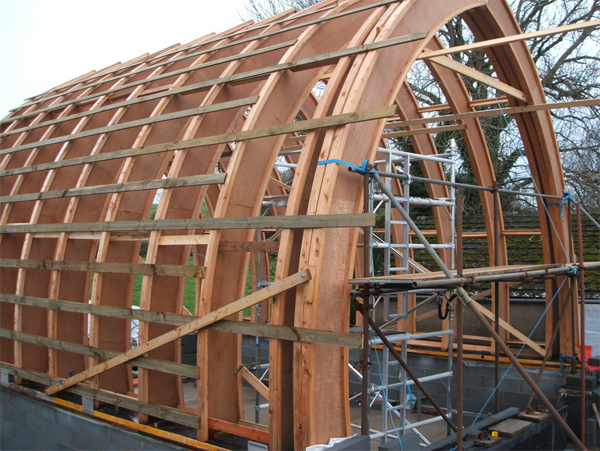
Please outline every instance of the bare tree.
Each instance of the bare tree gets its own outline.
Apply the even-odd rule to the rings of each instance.
[[[600,97],[600,30],[590,28],[580,31],[543,37],[528,41],[530,50],[539,72],[547,99],[551,102],[586,99]],[[573,196],[588,208],[600,208],[599,170],[600,166],[600,107],[575,108],[551,111],[562,158],[566,181]],[[499,185],[503,188],[533,190],[532,180],[523,155],[523,146],[513,116],[494,116],[481,119]],[[529,32],[600,18],[600,0],[508,0],[523,32]],[[407,80],[422,105],[444,104],[445,99],[441,88],[422,62],[416,62]],[[240,17],[260,20],[292,7],[303,9],[322,0],[247,0],[244,10],[240,12]],[[475,183],[475,177],[460,132],[449,132],[435,135],[436,146],[442,151],[447,149],[452,138],[456,140],[462,157],[458,177],[460,182]],[[453,19],[440,30],[439,35],[447,47],[473,43],[474,37],[463,20],[459,17]],[[491,77],[495,75],[492,65],[482,49],[451,55],[454,59]],[[487,85],[465,77],[464,82],[473,99],[486,99],[501,95]],[[528,207],[524,200],[511,196],[502,198],[504,208],[509,211]],[[479,195],[471,191],[465,191],[467,209],[476,212],[480,209]],[[410,139],[394,139],[393,145],[412,151]],[[440,116],[451,111],[439,111]]]
[[[242,20],[253,20],[257,22],[263,20],[276,14],[291,8],[296,8],[300,10],[321,2],[323,0],[247,0],[243,8],[237,13]]]

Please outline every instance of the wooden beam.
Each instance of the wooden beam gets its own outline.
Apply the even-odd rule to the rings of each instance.
[[[426,59],[434,57],[452,54],[479,49],[483,49],[515,42],[563,33],[589,28],[595,28],[600,26],[600,20],[595,20],[591,21],[581,22],[564,26],[531,32],[473,43],[434,51],[425,49],[418,59]]]
[[[361,334],[335,332],[278,325],[227,320],[223,320],[206,327],[207,329],[276,339],[360,349],[362,345],[362,338]],[[141,321],[182,326],[199,317],[171,313],[113,307],[100,306],[68,301],[0,293],[0,302],[32,306],[54,310],[65,311]]]
[[[102,349],[80,344],[68,342],[6,329],[0,328],[0,337],[7,338],[22,342],[87,356],[104,360],[107,360],[120,354],[120,352]],[[138,357],[130,362],[131,365],[136,365],[140,367],[196,379],[198,378],[198,367],[174,362],[144,357]]]
[[[208,426],[210,429],[235,435],[264,443],[269,443],[269,433],[261,429],[253,428],[243,425],[237,424],[214,418],[208,418]]]
[[[161,236],[158,241],[158,245],[204,245],[208,244],[210,237],[208,234],[203,234],[201,235],[169,235]]]
[[[294,229],[322,228],[357,227],[375,225],[375,214],[357,214],[286,216],[239,217],[229,218],[205,218],[126,221],[80,223],[16,224],[0,225],[0,233],[74,232],[152,231],[161,230],[207,230],[273,228]]]
[[[87,156],[1,171],[0,176],[14,175],[98,162],[184,149],[236,142],[303,131],[307,131],[367,121],[383,119],[397,115],[397,106],[392,106],[384,107],[301,121],[244,131],[168,143],[159,144]]]
[[[219,250],[241,252],[249,252],[258,253],[262,252],[273,253],[278,252],[279,248],[279,242],[254,241],[250,242],[240,241],[221,241],[219,244]]]
[[[81,385],[69,388],[67,391],[81,396],[85,396],[105,403],[118,406],[122,408],[136,412],[145,414],[194,428],[198,429],[198,416],[166,406],[144,403],[119,394],[102,390],[97,390]],[[0,362],[0,369],[7,373],[45,385],[60,384],[60,380],[37,372],[17,368],[4,362]]]
[[[0,196],[0,203],[9,203],[50,199],[68,197],[77,197],[91,195],[127,192],[149,190],[178,188],[179,187],[197,186],[213,184],[220,184],[224,183],[226,175],[224,172],[219,174],[209,174],[175,178],[161,179],[124,183],[111,184],[49,191],[45,191],[34,193],[20,194],[5,196]]]
[[[54,384],[46,390],[46,394],[50,395],[97,375],[157,348],[162,346],[190,333],[194,332],[242,310],[265,300],[275,295],[286,291],[312,279],[310,271],[306,269],[295,274],[212,312],[138,346],[114,358],[86,370],[60,383]]]
[[[391,132],[383,133],[382,136],[383,139],[398,137],[418,135],[427,134],[432,134],[453,131],[458,131],[467,129],[465,124],[459,124],[457,125],[452,125],[432,127]],[[407,124],[398,123],[400,124],[397,125],[401,127]]]
[[[430,61],[473,79],[474,80],[492,87],[510,96],[522,101],[527,102],[527,98],[524,92],[494,78],[472,68],[464,65],[446,56],[439,56],[426,58]]]
[[[262,397],[266,399],[267,403],[269,400],[269,388],[252,373],[247,367],[243,366],[241,369],[241,375]]]
[[[179,265],[144,264],[138,263],[88,262],[41,260],[0,259],[0,267],[20,268],[29,269],[41,269],[59,271],[83,271],[105,273],[135,274],[203,278],[205,273],[205,267],[201,266]]]
[[[519,331],[501,318],[499,318],[499,325],[504,329],[513,335],[536,352],[542,356],[545,356],[545,350],[538,345],[535,341],[531,340],[526,336]],[[496,321],[494,314],[484,307],[475,301],[472,301],[479,311],[485,316],[494,322]]]
[[[216,112],[255,104],[259,96],[254,96],[227,102],[194,108],[136,120],[93,129],[48,139],[41,141],[32,142],[0,151],[0,155],[3,155],[29,149],[57,144],[72,141],[77,139],[144,126],[172,120]],[[98,110],[93,110],[95,114]]]

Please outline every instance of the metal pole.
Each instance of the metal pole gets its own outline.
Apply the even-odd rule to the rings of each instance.
[[[497,180],[493,182],[493,193],[494,233],[494,266],[499,266],[499,258],[498,249],[500,244],[499,223],[499,197]],[[494,282],[494,312],[496,320],[494,321],[496,334],[500,335],[499,319],[500,315],[499,282]],[[499,354],[499,346],[497,340],[494,345],[495,385],[497,388],[500,383]],[[495,410],[497,414],[500,410],[500,393],[498,389],[495,390]]]
[[[581,349],[580,353],[581,357],[581,414],[580,418],[581,428],[581,439],[585,441],[586,431],[586,408],[585,385],[585,371],[586,365],[585,342],[585,291],[584,270],[583,241],[581,207],[580,203],[576,204],[578,235],[578,255],[579,265],[578,272],[580,284],[580,332],[581,336],[580,343]]]
[[[372,318],[368,317],[369,324],[402,367],[406,372],[408,376],[413,380],[415,384],[428,399],[438,413],[455,432],[457,428],[443,411],[442,409],[408,366],[406,362],[402,358],[391,342],[387,338],[377,326]]]
[[[457,451],[463,451],[463,386],[464,382],[463,361],[463,307],[462,302],[456,302],[455,308],[456,312],[457,373]],[[463,242],[462,238],[463,226],[463,197],[461,193],[456,196],[457,223],[456,256],[456,262],[457,276],[462,278],[463,266]]]
[[[585,451],[586,448],[566,423],[561,416],[525,370],[517,359],[506,345],[495,332],[494,330],[473,303],[473,301],[462,287],[458,287],[456,291],[460,300],[471,309],[477,318],[483,325],[494,340],[498,340],[500,346],[512,363],[552,415],[571,440],[581,451]],[[390,200],[398,210],[419,239],[425,246],[428,252],[444,273],[449,278],[453,277],[451,272],[428,242],[416,225],[393,197],[392,192],[386,192],[390,198]],[[373,176],[379,183],[381,180],[380,175],[374,172]],[[382,182],[380,184],[385,192],[385,188]]]
[[[552,336],[547,348],[537,376],[535,382],[537,384],[539,384],[545,368],[547,362],[553,353],[552,350],[554,342],[559,333],[560,327],[568,306],[574,302],[572,297],[574,286],[572,282],[567,298],[571,301],[566,302],[563,306],[562,310],[554,328]],[[527,407],[531,406],[534,397],[534,393],[532,392],[526,406]]]
[[[363,287],[363,300],[361,310],[363,317],[363,343],[362,366],[362,390],[361,413],[361,435],[369,435],[370,428],[369,407],[369,366],[368,364],[370,355],[369,330],[370,290],[370,283],[365,283]],[[366,277],[371,277],[371,245],[372,227],[365,227],[363,231],[364,249],[364,273]],[[371,178],[368,176],[364,176],[364,204],[363,208],[365,212],[369,212],[371,201],[370,196]]]

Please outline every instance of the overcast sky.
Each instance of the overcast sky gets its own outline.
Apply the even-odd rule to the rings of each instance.
[[[245,0],[0,0],[0,118],[4,118],[9,110],[22,104],[26,98],[39,94],[51,88],[92,70],[98,70],[117,62],[124,62],[146,53],[152,53],[177,43],[186,43],[212,32],[221,32],[242,22],[237,15]]]

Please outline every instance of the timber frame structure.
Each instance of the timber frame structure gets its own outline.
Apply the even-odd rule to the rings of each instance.
[[[364,276],[361,230],[375,226],[375,214],[363,213],[363,177],[345,168],[379,160],[387,137],[409,135],[418,154],[437,155],[431,134],[451,129],[460,131],[469,151],[480,192],[493,266],[509,267],[501,207],[494,208],[494,170],[478,117],[496,114],[515,115],[533,179],[543,197],[538,198],[545,264],[546,286],[549,300],[571,271],[573,262],[568,225],[559,205],[565,186],[549,109],[599,104],[599,99],[548,105],[525,40],[545,32],[522,34],[505,0],[327,0],[303,11],[289,10],[257,24],[252,22],[85,75],[32,98],[0,121],[0,358],[2,371],[49,386],[48,395],[66,389],[89,398],[139,411],[140,424],[155,416],[197,428],[201,443],[215,431],[228,431],[270,443],[270,449],[300,449],[350,434],[348,394],[348,347],[361,347],[361,336],[349,334],[351,278]],[[241,404],[240,333],[271,337],[269,390],[253,381],[269,398],[270,423],[267,430],[244,420]],[[438,108],[453,111],[442,119],[455,125],[428,127],[441,118],[429,115],[433,109],[420,107],[405,78],[417,60],[423,60],[448,100]],[[464,48],[445,48],[436,31],[457,15],[466,21],[477,42]],[[454,61],[448,55],[472,48],[483,48],[498,75],[495,80]],[[268,266],[267,252],[277,252],[275,282],[245,297],[248,267]],[[477,110],[483,103],[469,98],[462,77],[474,78],[503,94],[497,109]],[[577,320],[567,308],[551,352],[571,353]],[[198,366],[182,365],[178,338],[198,330]],[[544,354],[568,297],[566,289],[546,317],[546,342],[534,345]],[[508,280],[499,277],[494,299],[499,318],[509,326]],[[242,309],[261,303],[272,324],[240,323]],[[453,231],[443,206],[433,207],[439,242],[446,242]],[[184,405],[181,376],[197,378],[197,408]],[[196,311],[186,313],[182,300],[186,278],[196,278]],[[429,180],[445,180],[441,163],[423,159],[420,169]],[[130,319],[140,320],[140,346],[130,350]],[[139,310],[131,309],[135,274],[143,277]],[[431,198],[448,198],[448,186],[428,183]],[[597,21],[549,30],[548,34],[598,26]],[[139,366],[139,392],[133,394],[131,359]],[[155,219],[148,219],[157,190],[162,190]],[[280,176],[282,164],[294,174],[291,185]],[[312,92],[318,81],[327,85],[320,98]],[[415,320],[403,323],[404,331],[417,332]],[[440,259],[448,265],[452,250],[440,250]],[[147,259],[140,261],[140,245],[148,242]],[[455,276],[449,290],[467,284]],[[275,232],[276,241],[265,241],[263,232]],[[264,202],[269,202],[271,216],[262,216]],[[499,332],[503,341],[509,338],[507,327]],[[401,224],[392,233],[402,237]],[[399,195],[400,183],[391,188]]]

